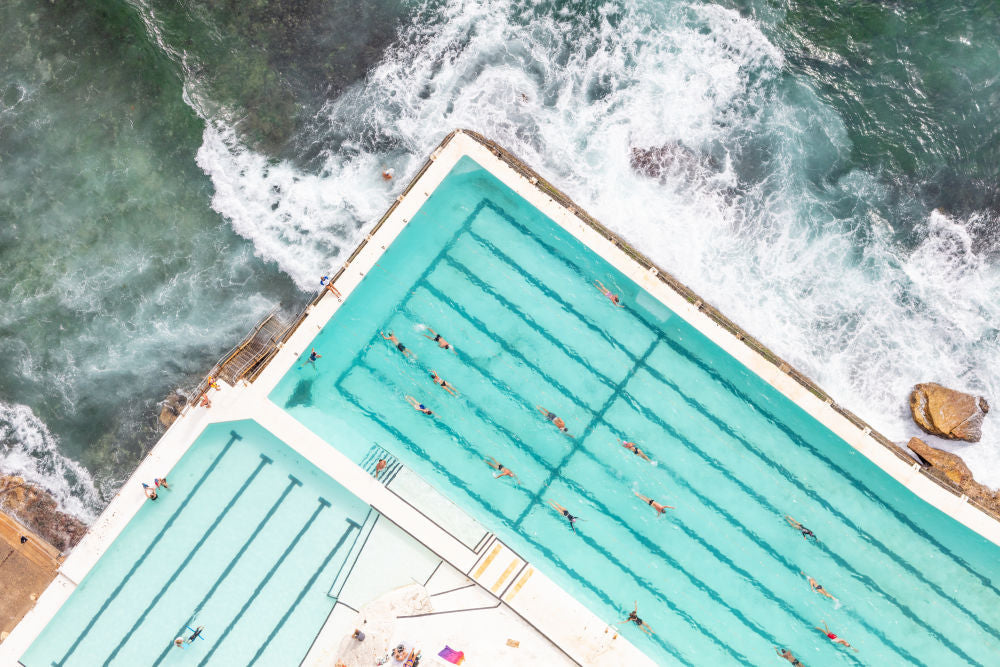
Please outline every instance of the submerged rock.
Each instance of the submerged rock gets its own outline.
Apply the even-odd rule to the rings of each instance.
[[[915,386],[910,397],[910,406],[914,421],[925,431],[936,436],[973,442],[978,442],[981,437],[981,427],[983,419],[989,411],[989,405],[985,398],[975,396],[950,389],[936,383],[922,383]]]
[[[176,420],[184,406],[186,405],[187,399],[178,393],[172,393],[165,400],[159,416],[159,421],[167,428]]]
[[[13,516],[63,553],[76,545],[86,532],[87,526],[80,520],[60,510],[56,501],[49,493],[17,476],[0,475],[0,509]]]
[[[940,479],[947,480],[960,488],[962,492],[972,500],[1000,514],[1000,498],[997,493],[985,485],[976,482],[971,472],[962,459],[958,455],[932,447],[920,439],[915,437],[908,442],[908,448],[912,451],[930,468],[932,473]]]

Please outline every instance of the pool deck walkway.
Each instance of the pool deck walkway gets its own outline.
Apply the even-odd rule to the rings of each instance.
[[[249,419],[256,421],[382,515],[477,584],[581,665],[651,665],[655,663],[626,639],[606,631],[609,625],[548,578],[544,572],[493,537],[471,548],[373,478],[326,440],[313,432],[266,398],[339,308],[341,300],[326,292],[253,383],[242,382],[211,393],[213,408],[188,405],[59,568],[58,575],[6,641],[0,644],[0,665],[14,664],[146,501],[140,483],[169,472],[208,424]],[[461,157],[469,156],[498,178],[714,342],[917,495],[1000,546],[1000,524],[920,473],[918,463],[907,463],[812,392],[792,378],[785,366],[778,366],[741,341],[659,277],[656,269],[646,269],[602,233],[537,185],[537,180],[512,167],[480,140],[458,131],[431,155],[431,163],[397,201],[397,205],[336,278],[336,286],[346,299]]]
[[[58,550],[50,545],[15,519],[0,511],[0,642],[6,637],[34,605],[37,599],[56,576],[61,560]],[[29,540],[22,545],[20,539],[23,535]]]

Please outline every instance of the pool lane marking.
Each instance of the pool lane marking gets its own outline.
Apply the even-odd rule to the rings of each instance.
[[[254,665],[265,651],[271,642],[288,620],[291,615],[314,585],[321,574],[328,566],[334,556],[342,547],[354,529],[361,530],[361,525],[349,517],[345,517],[348,526],[333,547],[302,588],[295,599],[258,649],[247,665]],[[292,656],[285,656],[286,660]]]
[[[604,422],[604,415],[617,400],[621,393],[655,349],[659,341],[654,339],[640,358],[635,360],[629,371],[616,386],[612,394],[605,402],[597,413],[593,414],[591,420],[580,435],[578,440],[574,439],[573,447],[564,457],[539,489],[534,498],[534,505],[540,505],[541,497],[544,491],[550,487],[557,475],[582,446],[597,425]],[[519,528],[521,523],[534,507],[529,506],[514,520],[514,525]]]
[[[112,602],[121,592],[135,573],[180,515],[235,442],[243,438],[232,429],[229,439],[222,449],[195,484],[191,488],[190,493],[182,500],[157,534],[111,593],[104,601],[98,611],[94,614],[63,656],[59,661],[52,663],[57,667],[61,666],[74,652]],[[134,516],[130,521],[135,520]]]
[[[516,558],[511,560],[511,561],[507,567],[491,587],[490,589],[495,595],[502,585],[518,566],[521,560]]]
[[[217,650],[224,642],[232,630],[247,611],[295,547],[324,509],[330,506],[330,502],[319,496],[318,505],[308,520],[302,527],[258,585],[236,615],[230,622],[205,656],[199,663],[199,667],[206,665]]]
[[[433,467],[437,473],[447,478],[453,486],[461,489],[466,495],[500,523],[512,529],[519,537],[532,546],[547,560],[576,581],[581,587],[589,590],[609,608],[617,608],[617,602],[611,599],[605,591],[580,575],[552,550],[527,535],[515,530],[506,516],[496,510],[493,505],[477,494],[463,479],[456,477],[412,440],[393,426],[383,421],[347,389],[340,385],[339,390],[342,396],[370,420],[406,446],[408,450]],[[638,584],[640,588],[647,590],[678,618],[698,634],[704,637],[730,655],[738,655],[733,648],[708,631],[671,600],[658,591],[619,561],[606,554],[611,563]],[[655,635],[648,638],[674,657],[683,664],[692,665],[676,648],[662,637]],[[739,662],[750,664],[743,656]]]
[[[977,571],[963,559],[893,506],[884,502],[869,488],[843,468],[836,464],[759,402],[742,390],[671,337],[659,326],[650,322],[637,310],[626,308],[621,310],[638,321],[671,348],[747,404],[751,405],[775,427],[783,432],[792,440],[810,452],[834,471],[841,475],[869,500],[884,507],[899,521],[936,548],[943,554],[999,596],[1000,591],[989,578]],[[530,237],[556,259],[586,280],[588,275],[576,262],[565,256],[490,200],[487,206],[524,235]],[[984,629],[999,640],[1000,633],[982,623],[976,614],[966,612]],[[726,351],[722,350],[742,367],[747,367]],[[790,402],[802,411],[797,402],[785,397]],[[839,441],[845,441],[838,434],[832,433]],[[647,369],[659,373],[648,364]],[[870,539],[871,534],[863,533]]]
[[[574,403],[585,412],[592,413],[594,409],[581,398],[577,396],[560,382],[541,369],[537,364],[527,358],[519,351],[508,343],[505,339],[494,334],[485,323],[467,311],[462,306],[439,290],[436,286],[426,280],[415,286],[422,287],[485,335],[513,357],[519,360],[550,385],[561,395]]]
[[[697,401],[681,392],[679,387],[656,370],[651,370],[647,364],[646,369],[654,379],[671,388],[690,408],[699,413],[729,438],[743,445],[744,449],[751,453],[763,463],[765,467],[782,480],[786,481],[815,502],[822,510],[839,519],[841,523],[861,535],[892,561],[924,583],[936,593],[967,615],[978,625],[989,634],[1000,640],[1000,632],[985,623],[974,613],[945,591],[936,583],[931,581],[917,569],[890,549],[873,535],[864,530],[846,515],[836,508],[817,492],[804,484],[788,469],[734,430],[723,420],[719,418]],[[644,413],[655,414],[652,410],[625,390],[622,395],[628,402],[643,409]],[[656,422],[663,425],[664,429],[679,438],[679,431],[675,430],[657,417]],[[726,474],[732,479],[733,474]]]
[[[497,301],[506,311],[514,315],[539,336],[565,355],[569,359],[577,363],[598,381],[609,389],[613,389],[616,382],[599,371],[577,352],[573,350],[538,323],[529,315],[487,283],[470,269],[450,255],[446,255],[442,260],[448,265],[465,277],[466,281]]]
[[[290,493],[297,486],[302,486],[301,482],[292,475],[288,475],[289,483],[249,535],[222,572],[192,611],[189,617],[172,637],[176,637],[183,633],[190,621],[194,620],[234,568]],[[157,667],[174,647],[171,642],[167,642],[152,667]]]
[[[257,466],[203,534],[193,548],[182,561],[156,594],[152,597],[144,610],[136,619],[133,624],[120,640],[104,663],[105,667],[111,663],[134,633],[144,621],[148,614],[190,562],[209,538],[221,522],[266,465],[273,463],[272,459],[262,453],[258,455],[261,459]]]
[[[782,512],[770,501],[732,473],[727,467],[683,436],[673,427],[658,417],[652,410],[628,394],[627,402],[648,421],[654,423],[711,467],[729,480],[759,504],[778,516],[783,516]],[[924,628],[930,634],[936,637],[946,647],[957,655],[961,656],[968,662],[978,664],[975,660],[967,656],[964,651],[938,632],[933,626],[925,622],[907,606],[885,591],[870,577],[859,572],[845,560],[837,557],[838,564],[855,577],[863,581],[870,582],[869,586],[873,591],[881,594],[886,601],[895,606],[908,618]],[[615,428],[607,423],[608,428]],[[624,399],[627,392],[623,392]]]
[[[661,463],[655,470],[666,474],[670,479],[672,484],[684,488],[714,513],[724,517],[726,523],[740,532],[749,540],[787,570],[798,580],[800,569],[779,552],[767,541],[763,540],[728,511],[709,497],[702,494],[683,477],[674,471],[666,463]],[[912,664],[924,665],[925,664],[886,636],[882,630],[872,625],[850,606],[843,609],[850,615],[872,635],[904,657]],[[601,460],[596,453],[584,446],[581,453],[602,468],[615,476],[622,483],[628,484],[633,481],[625,477],[614,467]],[[687,526],[680,514],[673,522],[683,529]],[[623,434],[605,421],[606,426],[620,438]],[[704,542],[703,547],[714,553],[715,549],[710,547],[710,543]],[[703,541],[699,534],[695,539],[700,543]],[[885,593],[880,591],[872,591],[879,593],[885,598]],[[753,582],[761,584],[754,576]],[[860,578],[856,572],[853,576]]]

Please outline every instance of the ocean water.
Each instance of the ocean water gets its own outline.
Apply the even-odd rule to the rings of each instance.
[[[1000,53],[1000,10],[993,2],[897,4],[846,2],[373,2],[271,2],[250,8],[207,0],[38,3],[14,0],[0,7],[0,301],[0,429],[4,468],[21,471],[55,491],[70,510],[91,517],[157,436],[155,405],[171,388],[189,385],[273,304],[295,309],[354,245],[447,131],[466,126],[497,140],[539,170],[593,214],[809,375],[845,405],[897,441],[919,434],[905,409],[909,386],[927,380],[1000,397],[1000,273],[998,269]],[[981,444],[955,446],[982,481],[1000,486],[1000,428],[988,417]],[[383,167],[394,167],[399,178],[386,184],[378,176]]]

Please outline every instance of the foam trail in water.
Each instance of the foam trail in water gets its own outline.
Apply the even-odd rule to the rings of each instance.
[[[96,516],[95,512],[103,505],[89,474],[82,466],[62,455],[59,451],[57,441],[45,425],[27,406],[0,402],[0,470],[3,474],[19,476],[49,492],[63,510],[89,522]]]
[[[999,398],[1000,343],[995,331],[1000,278],[985,257],[997,249],[975,248],[969,230],[982,222],[929,215],[916,248],[894,237],[891,220],[894,203],[876,174],[837,171],[852,151],[841,119],[812,92],[809,82],[786,75],[782,56],[752,21],[719,6],[653,3],[602,6],[586,15],[550,14],[513,2],[456,2],[443,7],[427,5],[365,81],[331,100],[302,143],[327,141],[332,147],[316,174],[303,173],[287,163],[274,164],[245,147],[227,126],[210,122],[197,160],[216,185],[213,205],[267,259],[275,261],[304,288],[316,288],[315,282],[382,212],[401,183],[384,184],[378,177],[383,165],[393,166],[403,182],[447,131],[466,126],[497,140],[558,184],[586,208],[763,340],[891,438],[905,442],[916,430],[906,412],[907,390],[916,382],[932,380]],[[998,434],[988,418],[983,445],[962,447],[963,455],[982,481],[1000,485]],[[636,170],[634,148],[645,150],[651,165]]]

